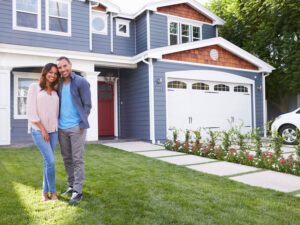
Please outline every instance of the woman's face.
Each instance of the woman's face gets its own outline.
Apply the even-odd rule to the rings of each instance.
[[[56,80],[58,76],[58,72],[57,68],[53,66],[50,70],[46,75],[46,82],[50,83],[50,84],[56,81]]]

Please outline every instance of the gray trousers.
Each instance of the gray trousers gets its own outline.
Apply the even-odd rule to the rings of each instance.
[[[83,134],[82,132],[81,134],[79,126],[77,126],[67,129],[59,129],[58,134],[59,141],[61,149],[61,154],[64,161],[65,170],[67,175],[67,181],[69,186],[73,187],[73,190],[79,193],[82,193],[82,187],[84,180],[85,175],[84,162],[84,148],[86,133],[85,129]]]

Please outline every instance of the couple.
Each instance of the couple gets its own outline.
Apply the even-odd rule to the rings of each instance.
[[[57,64],[49,63],[45,65],[42,71],[39,82],[31,84],[29,88],[27,103],[28,129],[32,136],[34,142],[39,149],[43,157],[44,161],[43,190],[43,201],[54,200],[58,200],[55,184],[55,165],[54,152],[58,138],[60,144],[62,157],[63,159],[69,188],[62,195],[73,194],[69,202],[76,202],[82,199],[82,187],[84,179],[84,145],[86,133],[86,129],[89,128],[88,117],[91,107],[91,96],[89,83],[83,78],[72,72],[72,63],[68,58],[63,56],[57,59]],[[50,192],[50,200],[48,195]]]

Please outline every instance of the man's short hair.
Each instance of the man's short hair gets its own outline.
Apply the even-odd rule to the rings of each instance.
[[[71,62],[69,58],[64,56],[62,56],[58,58],[57,61],[66,60],[70,65]]]

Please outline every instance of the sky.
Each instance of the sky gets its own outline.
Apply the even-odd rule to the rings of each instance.
[[[114,4],[119,6],[122,12],[129,14],[133,14],[135,13],[144,6],[148,3],[153,2],[160,1],[162,0],[108,0]],[[206,3],[204,2],[208,2],[211,0],[195,0],[197,1],[204,5]]]

